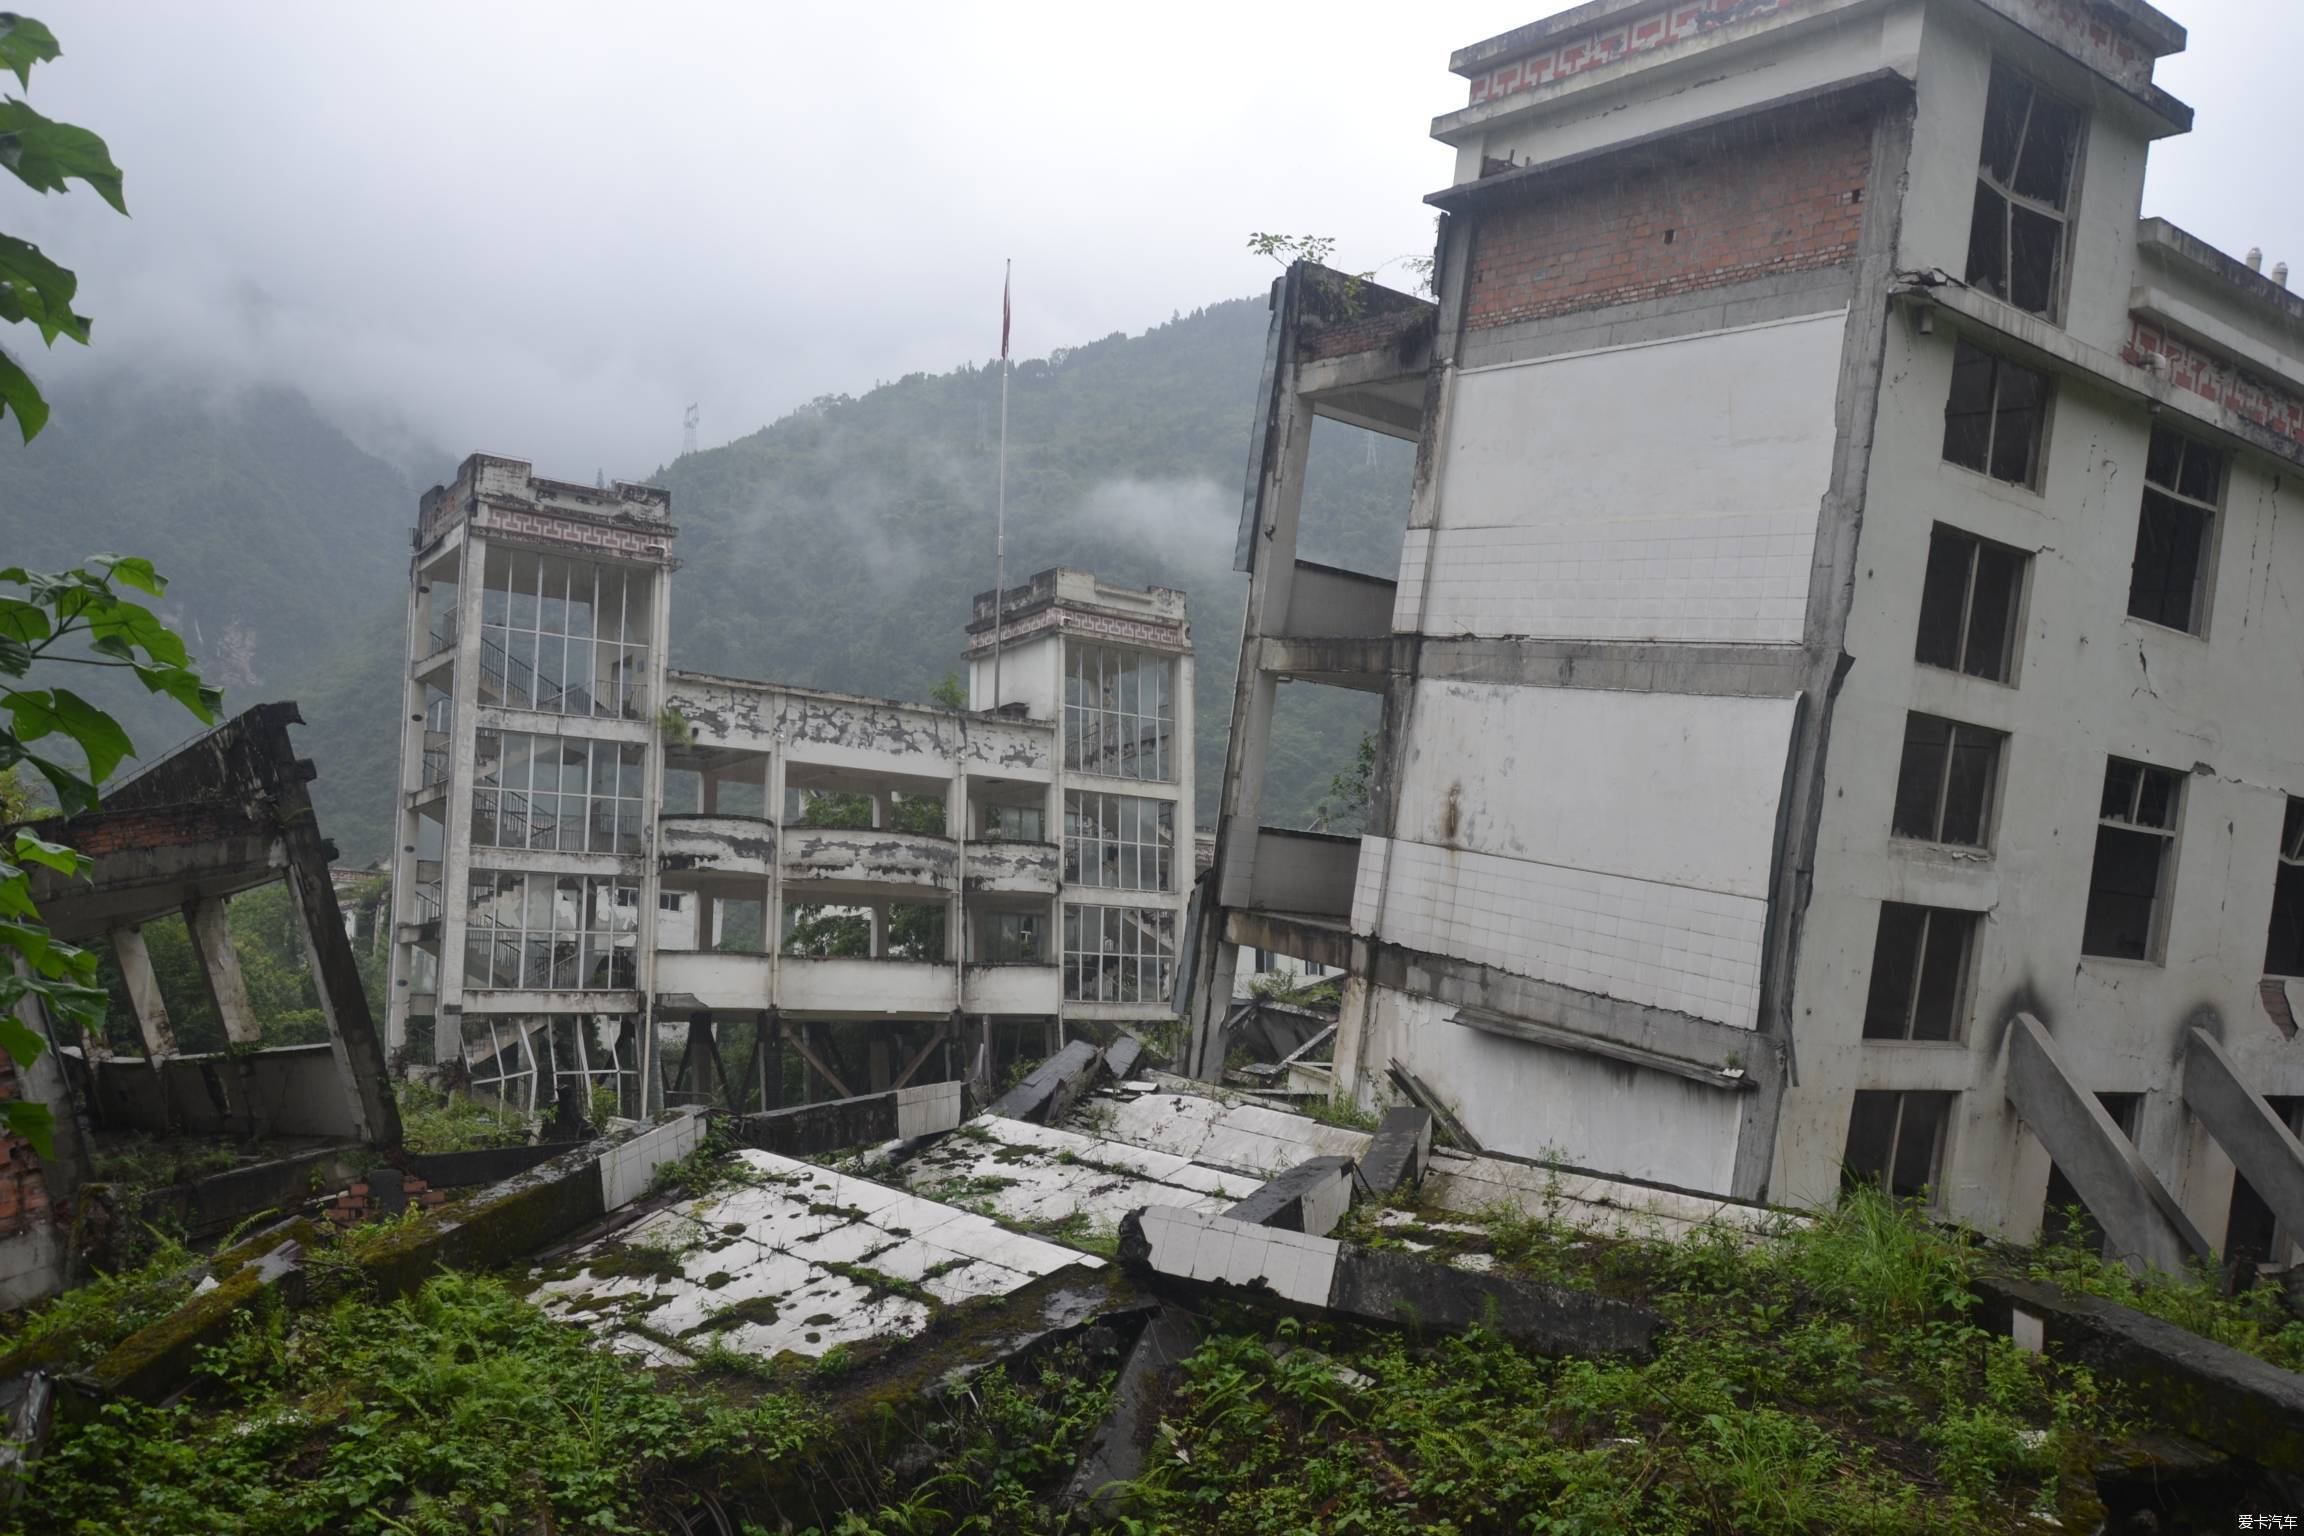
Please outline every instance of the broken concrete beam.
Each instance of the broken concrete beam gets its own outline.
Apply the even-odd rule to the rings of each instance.
[[[127,1396],[149,1403],[158,1403],[188,1381],[203,1349],[223,1344],[240,1312],[256,1304],[266,1293],[279,1292],[293,1299],[301,1292],[303,1245],[291,1239],[231,1273],[172,1312],[120,1342],[71,1384],[93,1399]]]
[[[1182,1364],[1200,1345],[1200,1329],[1191,1314],[1173,1305],[1158,1308],[1141,1329],[1115,1383],[1107,1415],[1086,1438],[1075,1470],[1060,1502],[1067,1508],[1086,1506],[1100,1516],[1110,1488],[1139,1479],[1146,1466],[1151,1439],[1180,1378]]]
[[[0,1509],[13,1508],[19,1501],[33,1464],[44,1450],[53,1419],[53,1382],[46,1372],[34,1370],[21,1373],[0,1384]]]
[[[1131,1213],[1121,1224],[1119,1252],[1123,1265],[1154,1280],[1222,1290],[1225,1295],[1320,1310],[1369,1324],[1447,1332],[1483,1325],[1537,1352],[1553,1355],[1651,1357],[1660,1318],[1647,1307],[1491,1273],[1478,1273],[1311,1236],[1170,1208],[1154,1207]]]
[[[884,1092],[738,1116],[730,1122],[737,1144],[790,1157],[812,1157],[851,1147],[894,1140],[908,1140],[957,1128],[963,1117],[963,1083],[952,1081],[904,1087]]]
[[[1092,1040],[1075,1040],[1034,1068],[1019,1084],[992,1104],[988,1112],[1006,1118],[1049,1124],[1058,1121],[1093,1083],[1105,1064],[1102,1051]]]
[[[2029,1348],[2051,1348],[2059,1359],[2119,1381],[2141,1401],[2153,1403],[2155,1418],[2170,1428],[2276,1472],[2304,1475],[2304,1377],[2155,1317],[2097,1297],[2063,1292],[2054,1286],[2008,1277],[1982,1276],[1975,1285],[1984,1302],[1977,1321],[1988,1329],[2007,1332]]]
[[[1325,1237],[1341,1219],[1350,1205],[1354,1166],[1352,1160],[1338,1155],[1312,1158],[1280,1174],[1225,1213],[1231,1219],[1249,1224]]]
[[[1413,1105],[1398,1105],[1387,1110],[1368,1147],[1359,1160],[1356,1176],[1360,1189],[1379,1199],[1420,1184],[1430,1153],[1435,1123],[1430,1112]]]
[[[1125,1081],[1133,1071],[1143,1051],[1143,1043],[1132,1035],[1123,1034],[1103,1054],[1104,1069],[1114,1081]]]
[[[406,1171],[436,1189],[454,1189],[494,1183],[523,1172],[583,1145],[579,1140],[453,1152],[410,1155],[406,1160]]]

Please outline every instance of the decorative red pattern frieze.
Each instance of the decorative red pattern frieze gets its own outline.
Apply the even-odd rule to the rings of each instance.
[[[1102,636],[1135,644],[1181,650],[1187,645],[1181,624],[1150,622],[1081,613],[1052,607],[1023,620],[1007,623],[1001,631],[1001,644],[1010,645],[1052,629]],[[972,639],[968,648],[970,655],[990,651],[995,637],[988,631]]]
[[[1472,77],[1468,101],[1471,105],[1548,84],[1634,55],[1666,49],[1738,23],[1799,9],[1811,0],[1682,0],[1547,42],[1543,48]],[[2076,0],[1985,0],[2011,18],[2133,91],[2150,88],[2155,57],[2151,51]]]
[[[2141,367],[2148,353],[2164,358],[2164,378],[2175,387],[2197,395],[2289,441],[2304,444],[2304,398],[2245,373],[2228,360],[2167,333],[2163,328],[2139,317],[2131,317],[2131,338],[2122,351],[2123,359]]]
[[[1472,105],[1539,86],[1638,54],[1670,47],[1742,21],[1795,9],[1805,0],[1683,0],[1621,21],[1609,21],[1587,32],[1578,32],[1472,78],[1469,100]]]
[[[484,507],[476,521],[491,531],[536,537],[596,550],[661,558],[669,555],[668,545],[660,533],[571,521],[544,515]]]

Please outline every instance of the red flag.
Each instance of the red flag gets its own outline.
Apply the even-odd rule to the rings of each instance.
[[[1010,278],[1004,266],[1003,303],[1003,312],[1000,357],[1005,362],[1009,357],[1011,313],[1010,296]]]

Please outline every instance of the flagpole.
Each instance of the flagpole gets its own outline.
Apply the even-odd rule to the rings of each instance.
[[[997,477],[996,528],[996,575],[994,617],[994,665],[991,704],[996,710],[1001,704],[1001,672],[1004,635],[1004,568],[1005,460],[1008,424],[1009,348],[1009,304],[1011,261],[1004,261],[1000,426]]]

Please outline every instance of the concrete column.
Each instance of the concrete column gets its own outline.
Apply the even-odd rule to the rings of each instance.
[[[147,945],[139,928],[125,927],[112,930],[109,937],[144,1043],[148,1062],[156,1069],[162,1059],[178,1054],[173,1030],[151,964]]]
[[[2196,1026],[2188,1032],[2182,1083],[2185,1102],[2289,1233],[2304,1233],[2304,1146],[2265,1100],[2248,1086],[2240,1071],[2215,1038]]]
[[[205,896],[184,904],[184,916],[207,993],[230,1044],[258,1044],[261,1026],[254,1013],[232,940],[225,899]]]
[[[329,1028],[330,1043],[357,1137],[373,1145],[397,1147],[401,1138],[400,1120],[380,1035],[371,1016],[328,873],[328,848],[314,831],[307,804],[289,809],[306,811],[299,824],[284,830],[286,878],[315,989]],[[457,1021],[460,1049],[461,1012]]]
[[[2029,1013],[2018,1013],[2009,1024],[2006,1051],[2006,1098],[2027,1126],[2049,1151],[2106,1235],[2109,1248],[2134,1269],[2150,1268],[2180,1273],[2189,1257],[2210,1258],[2210,1247],[2094,1095],[2076,1082],[2043,1025]]]
[[[880,898],[868,902],[869,919],[871,931],[871,958],[888,959],[888,939],[889,917],[888,903]]]
[[[716,773],[708,770],[699,774],[700,787],[699,811],[704,814],[718,814],[719,782]]]

